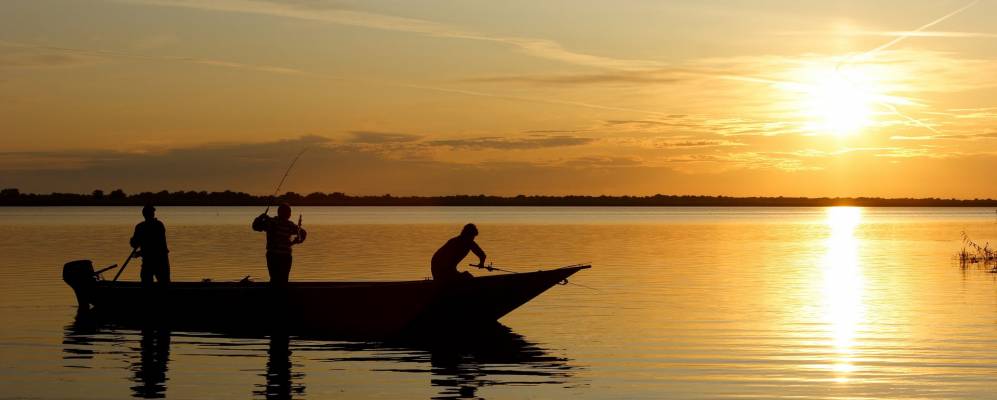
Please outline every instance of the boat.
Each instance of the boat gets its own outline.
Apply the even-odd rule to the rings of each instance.
[[[326,332],[344,335],[383,336],[411,330],[491,324],[559,283],[566,283],[569,276],[591,265],[575,265],[545,270],[474,277],[447,284],[431,280],[380,282],[291,282],[279,287],[262,282],[171,282],[165,287],[143,288],[140,282],[102,280],[88,259],[66,263],[62,278],[75,292],[81,311],[113,320],[147,320],[177,326],[187,324],[244,330],[263,330],[277,327],[298,332]]]

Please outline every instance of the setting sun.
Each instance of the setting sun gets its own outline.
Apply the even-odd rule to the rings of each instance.
[[[804,122],[805,130],[811,134],[845,136],[857,134],[874,123],[874,116],[882,104],[897,102],[883,93],[876,71],[860,66],[854,66],[838,63],[827,62],[819,64],[808,65],[792,74],[793,84],[777,85],[782,89],[797,93],[791,101]]]
[[[808,114],[813,115],[818,132],[842,136],[855,134],[870,124],[873,112],[872,94],[865,88],[859,86],[840,74],[830,74],[814,84],[809,92],[806,106]]]

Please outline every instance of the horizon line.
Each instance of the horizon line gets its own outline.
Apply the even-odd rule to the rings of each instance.
[[[247,206],[285,202],[300,206],[314,206],[411,205],[419,206],[448,205],[515,206],[546,205],[666,206],[739,205],[782,206],[947,206],[997,206],[997,199],[989,198],[896,197],[854,196],[750,196],[677,194],[629,195],[595,195],[577,194],[561,195],[539,194],[498,195],[480,194],[421,195],[393,195],[389,193],[376,195],[352,195],[341,192],[315,192],[304,194],[289,191],[277,196],[229,190],[221,191],[168,191],[127,193],[120,189],[108,192],[98,189],[90,193],[23,193],[15,188],[0,189],[0,206],[121,206],[146,204],[188,206]]]

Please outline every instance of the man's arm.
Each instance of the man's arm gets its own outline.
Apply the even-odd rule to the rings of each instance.
[[[133,235],[130,239],[129,243],[132,248],[138,248],[140,245],[140,240],[142,223],[136,225]]]
[[[302,228],[298,227],[297,233],[295,238],[293,242],[291,243],[295,244],[298,244],[304,242],[307,236],[307,233],[304,228]]]
[[[255,218],[252,224],[252,229],[255,231],[264,231],[268,230],[270,223],[270,217],[265,213]]]
[[[479,266],[484,267],[485,265],[486,255],[484,251],[480,247],[477,243],[472,241],[471,244],[471,250],[479,259]]]
[[[166,252],[167,253],[169,252],[167,242],[166,235],[166,231],[165,224],[161,221],[157,221],[159,225],[160,228],[161,238],[158,239],[162,241],[161,242],[162,250]]]

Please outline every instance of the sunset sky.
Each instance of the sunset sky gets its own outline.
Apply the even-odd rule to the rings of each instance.
[[[304,193],[341,191],[353,194],[657,194],[934,197],[997,197],[997,24],[997,1],[509,1],[129,0],[83,1],[4,0],[0,8],[0,184],[30,192],[113,190],[238,190],[261,194],[271,192],[293,156],[308,147],[284,188]]]

